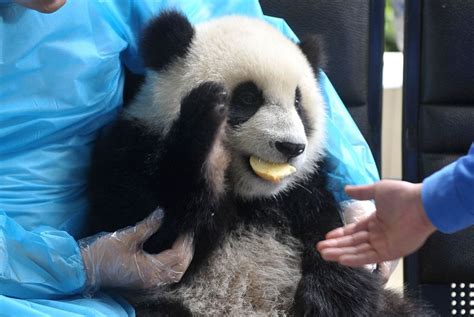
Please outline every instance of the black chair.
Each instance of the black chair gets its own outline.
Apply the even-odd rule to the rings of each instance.
[[[259,0],[263,10],[266,15],[284,18],[295,33],[300,37],[309,34],[318,34],[324,39],[327,58],[327,65],[324,69],[370,146],[380,171],[381,142],[382,76],[383,54],[384,19],[384,0]]]
[[[408,181],[419,182],[439,169],[466,153],[474,138],[474,1],[456,0],[408,0],[405,6],[405,49],[403,114],[403,178]],[[474,316],[474,228],[470,228],[453,235],[437,233],[433,235],[419,252],[405,259],[405,279],[408,290],[429,301],[442,316],[456,315],[463,316]]]

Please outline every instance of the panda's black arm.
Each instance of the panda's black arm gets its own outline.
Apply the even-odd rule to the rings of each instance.
[[[335,263],[324,261],[316,249],[316,243],[324,239],[324,235],[332,229],[342,225],[338,210],[338,206],[333,197],[325,188],[325,180],[323,176],[315,175],[312,179],[288,194],[284,202],[284,207],[291,224],[293,234],[303,242],[302,268],[302,278],[298,286],[293,307],[296,316],[371,316],[376,309],[380,285],[375,275],[364,270],[345,267]]]
[[[216,164],[206,164],[211,158],[212,149],[220,142],[221,132],[226,116],[226,94],[220,85],[208,82],[201,85],[194,89],[183,99],[179,116],[172,125],[164,140],[162,152],[157,162],[159,170],[157,181],[159,200],[164,208],[174,208],[178,205],[187,205],[197,200],[199,205],[212,204],[216,197],[216,193],[223,184],[217,184],[214,180],[210,179],[209,175],[224,173],[226,166],[216,166]],[[222,171],[207,171],[213,167]]]
[[[163,143],[163,149],[157,162],[158,170],[156,182],[158,201],[165,210],[165,216],[162,226],[158,232],[150,238],[144,246],[147,251],[157,252],[169,247],[179,233],[191,233],[195,235],[197,241],[201,242],[206,241],[205,245],[212,246],[225,220],[217,211],[220,204],[223,199],[224,173],[227,166],[226,160],[219,156],[220,151],[215,151],[216,147],[222,146],[223,129],[227,111],[226,102],[227,96],[223,87],[215,83],[207,82],[193,89],[182,101],[180,114],[171,127]],[[200,245],[196,245],[196,252],[201,255],[207,252],[198,251]]]

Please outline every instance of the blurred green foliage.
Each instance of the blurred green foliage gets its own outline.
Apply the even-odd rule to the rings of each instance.
[[[386,0],[385,5],[385,23],[384,27],[385,31],[385,40],[384,47],[385,51],[398,51],[398,49],[396,45],[395,37],[394,18],[394,11],[392,5],[392,1],[390,0]]]

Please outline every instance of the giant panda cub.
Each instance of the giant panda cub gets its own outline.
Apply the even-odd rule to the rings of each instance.
[[[182,281],[175,285],[159,288],[142,298],[138,312],[161,316],[382,316],[422,315],[426,313],[384,289],[377,275],[363,269],[353,269],[323,260],[314,247],[329,230],[342,225],[335,200],[327,190],[324,169],[325,137],[325,106],[318,86],[319,44],[313,37],[296,45],[265,22],[245,17],[228,16],[194,26],[180,12],[168,11],[152,20],[144,31],[141,46],[147,71],[145,81],[134,101],[124,110],[111,130],[97,143],[90,176],[91,231],[113,231],[133,224],[143,219],[159,206],[165,211],[162,227],[145,244],[145,251],[156,253],[170,247],[179,234],[189,233],[194,236],[195,256]]]

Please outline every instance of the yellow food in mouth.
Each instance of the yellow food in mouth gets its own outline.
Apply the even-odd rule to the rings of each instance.
[[[296,168],[288,163],[275,163],[266,161],[254,156],[250,156],[250,165],[254,172],[260,177],[266,180],[270,181],[274,183],[280,183],[281,179],[290,175],[296,172]]]

